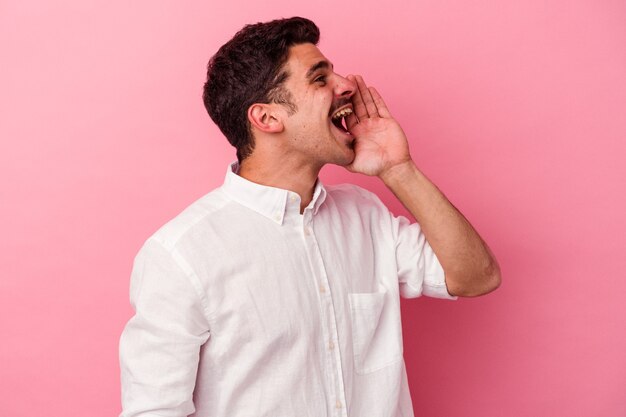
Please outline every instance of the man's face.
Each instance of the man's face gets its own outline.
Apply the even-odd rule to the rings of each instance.
[[[327,163],[342,165],[349,165],[354,159],[353,138],[342,125],[341,117],[337,118],[337,113],[347,113],[352,110],[351,98],[357,86],[352,82],[334,72],[331,64],[315,45],[309,43],[291,46],[285,68],[290,74],[284,85],[291,95],[291,101],[297,106],[297,111],[284,119],[284,125],[290,148],[303,158],[303,162],[321,166]]]

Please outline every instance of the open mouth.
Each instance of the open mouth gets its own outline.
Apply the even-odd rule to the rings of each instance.
[[[353,113],[352,107],[343,107],[334,113],[331,118],[332,124],[342,131],[349,134],[349,133],[345,119],[347,116]]]

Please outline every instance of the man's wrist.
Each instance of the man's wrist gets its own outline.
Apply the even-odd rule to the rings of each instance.
[[[403,162],[398,163],[384,170],[379,174],[379,178],[384,182],[387,187],[391,187],[409,176],[419,171],[417,167],[412,159],[409,159]]]

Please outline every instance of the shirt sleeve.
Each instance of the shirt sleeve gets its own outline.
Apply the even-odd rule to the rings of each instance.
[[[391,214],[396,246],[396,258],[401,296],[405,298],[414,298],[423,295],[431,297],[455,300],[458,298],[449,294],[446,286],[444,270],[427,240],[422,232],[418,223],[410,223],[406,217],[400,216],[396,217]]]
[[[131,280],[130,299],[136,314],[127,323],[120,340],[120,361],[123,411],[119,417],[171,417],[188,416],[194,412],[193,396],[201,346],[208,340],[210,334],[202,292],[191,270],[175,251],[167,249],[157,241],[149,239],[135,258]]]

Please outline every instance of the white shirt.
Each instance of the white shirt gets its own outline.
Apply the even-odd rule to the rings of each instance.
[[[413,416],[403,356],[399,295],[410,298],[424,295],[453,299],[446,290],[443,269],[418,226],[401,217],[394,217],[375,195],[354,185],[324,186],[318,181],[310,204],[301,215],[299,195],[282,189],[258,185],[236,175],[237,163],[229,168],[223,186],[202,197],[149,238],[136,257],[131,278],[131,303],[136,312],[125,327],[120,344],[123,417],[174,416],[237,417]]]

